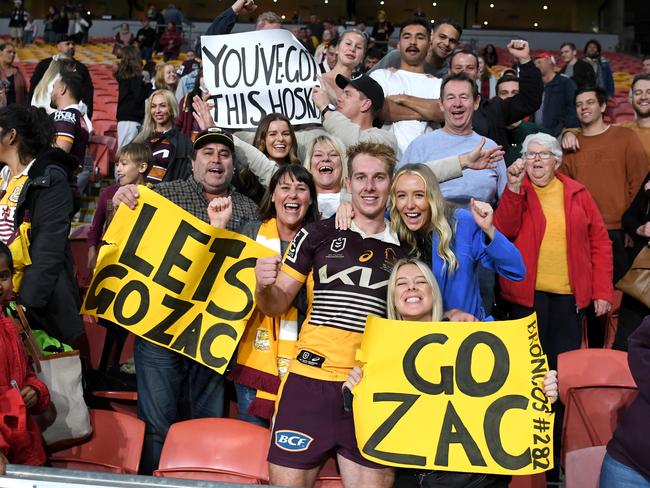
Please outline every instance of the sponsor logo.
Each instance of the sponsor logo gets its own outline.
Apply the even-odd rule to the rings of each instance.
[[[74,112],[62,111],[56,111],[54,115],[54,122],[66,122],[74,124],[76,123],[76,116]]]
[[[327,264],[318,269],[318,276],[320,283],[325,284],[339,280],[342,284],[350,286],[358,286],[371,289],[379,289],[386,286],[389,280],[378,281],[373,283],[371,280],[373,273],[373,268],[361,266],[353,266],[329,275]]]
[[[300,247],[302,243],[309,233],[303,227],[296,235],[290,245],[286,255],[286,260],[295,263]]]
[[[368,261],[372,258],[374,254],[372,250],[367,250],[363,252],[363,253],[359,258],[359,262],[364,263]]]
[[[274,442],[277,447],[286,451],[294,452],[298,452],[307,450],[314,439],[312,437],[300,432],[291,430],[279,430],[275,432],[275,437]]]
[[[323,356],[317,355],[307,350],[303,350],[298,353],[297,360],[301,363],[309,366],[321,368],[323,364],[325,359]]]
[[[340,237],[335,239],[334,239],[331,244],[330,249],[332,252],[337,253],[341,252],[345,247],[346,243],[346,238],[342,238]]]

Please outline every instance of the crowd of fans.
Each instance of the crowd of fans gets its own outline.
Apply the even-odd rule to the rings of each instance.
[[[650,59],[633,79],[629,95],[636,119],[617,125],[605,121],[608,99],[614,94],[613,73],[596,40],[588,41],[581,59],[570,41],[558,47],[564,65],[558,69],[553,51],[533,55],[527,40],[513,39],[505,48],[515,64],[500,72],[498,48],[489,43],[478,53],[462,43],[463,28],[452,19],[440,19],[433,25],[418,15],[402,24],[396,49],[388,49],[394,27],[381,10],[374,25],[344,29],[313,16],[293,34],[314,57],[322,72],[312,95],[323,124],[304,130],[281,114],[267,114],[254,131],[231,133],[214,126],[214,100],[203,80],[199,46],[192,46],[179,69],[167,61],[179,58],[185,16],[171,4],[160,14],[152,4],[135,35],[125,22],[115,36],[118,150],[115,165],[117,183],[102,189],[89,236],[88,267],[94,268],[103,234],[118,205],[137,206],[141,183],[207,223],[246,235],[276,252],[276,256],[256,260],[256,306],[231,367],[240,419],[273,428],[269,459],[271,483],[284,486],[312,486],[322,462],[335,451],[345,486],[507,486],[509,477],[399,470],[371,463],[358,452],[351,413],[343,409],[344,390],[364,379],[355,357],[368,314],[413,321],[488,321],[537,315],[541,343],[553,370],[559,354],[588,344],[603,348],[606,323],[616,304],[614,286],[650,239]],[[39,62],[28,85],[14,62],[17,46],[32,40],[25,36],[29,17],[18,0],[11,18],[12,40],[0,44],[0,262],[0,293],[4,302],[13,293],[33,326],[76,348],[85,334],[68,235],[93,163],[88,151],[93,107],[93,82],[85,65],[75,59],[75,43],[84,42],[90,22],[79,7],[50,8],[45,23],[44,41],[55,43],[58,54]],[[147,425],[140,472],[150,474],[156,469],[167,431],[179,419],[223,416],[226,377],[170,349],[136,337],[135,360],[139,416]],[[27,408],[31,445],[18,450],[0,427],[0,462],[46,463],[31,414],[42,411],[49,400],[47,388],[33,376],[10,320],[2,314],[0,339],[6,359],[0,367],[1,395],[18,395]],[[616,434],[603,465],[602,486],[650,486],[646,425],[631,427],[628,419]],[[631,362],[647,364],[650,324],[648,306],[623,294],[614,348],[630,351]],[[250,15],[257,9],[253,0],[239,0],[215,18],[205,34],[229,34],[239,15]],[[649,414],[647,370],[633,369],[641,392],[630,409],[637,419]],[[303,451],[286,449],[280,433],[299,432],[313,440]],[[271,11],[258,15],[256,29],[281,29],[282,19]],[[108,343],[121,349],[127,332],[104,320]],[[350,278],[359,267],[381,286],[365,286]],[[555,401],[558,385],[553,371],[544,380],[546,394]],[[163,63],[152,67],[153,54],[163,53]],[[563,406],[557,405],[557,421],[561,426]]]

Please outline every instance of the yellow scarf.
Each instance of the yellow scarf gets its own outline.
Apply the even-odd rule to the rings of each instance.
[[[279,317],[267,317],[256,308],[253,312],[239,345],[237,357],[237,363],[232,374],[234,381],[257,390],[256,398],[248,410],[249,414],[270,419],[273,413],[277,394],[281,380],[286,375],[290,359],[295,356],[295,345],[298,333],[298,313],[296,307],[292,307]],[[281,242],[278,234],[276,218],[272,218],[262,223],[255,241],[280,253],[281,249]]]
[[[23,278],[25,268],[32,264],[31,258],[29,253],[30,239],[31,223],[25,220],[19,227],[18,231],[13,239],[8,246],[12,254],[14,266],[14,271],[12,279],[13,283],[13,290],[16,295],[19,291]]]

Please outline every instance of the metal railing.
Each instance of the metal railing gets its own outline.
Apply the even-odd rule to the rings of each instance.
[[[68,488],[72,487],[99,488],[113,487],[128,488],[160,487],[169,488],[235,488],[250,485],[193,480],[154,477],[138,475],[118,474],[32,466],[16,465],[9,464],[6,468],[6,474],[0,477],[0,488]],[[271,488],[280,488],[268,485]]]

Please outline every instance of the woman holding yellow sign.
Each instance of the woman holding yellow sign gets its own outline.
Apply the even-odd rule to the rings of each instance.
[[[395,264],[388,283],[387,314],[389,319],[422,322],[434,322],[443,320],[443,303],[441,293],[431,270],[422,262],[415,259],[407,258],[399,261]],[[453,488],[457,487],[490,488],[507,488],[510,477],[501,475],[465,473],[447,471],[406,469],[399,473],[395,486],[401,488],[413,487],[432,488]],[[558,397],[557,371],[549,371],[544,378],[544,392],[551,402],[555,402]],[[342,389],[352,390],[362,379],[363,373],[361,368],[357,366],[351,372]]]
[[[390,192],[390,207],[391,227],[399,235],[400,241],[411,248],[411,254],[417,256],[430,265],[441,293],[446,314],[459,310],[474,316],[476,320],[490,320],[485,312],[479,290],[478,275],[479,264],[512,281],[521,281],[527,272],[518,249],[493,225],[493,209],[489,204],[471,199],[470,210],[459,209],[445,202],[437,180],[432,170],[424,164],[405,164],[394,176]],[[345,228],[351,224],[349,219],[346,224],[346,211],[340,210],[337,214],[337,224]]]
[[[293,307],[279,317],[267,317],[256,309],[250,318],[239,346],[236,365],[232,374],[236,388],[240,419],[265,426],[273,414],[276,396],[281,379],[286,373],[290,358],[295,356],[295,342],[298,336],[299,324],[304,320],[306,312],[306,292],[298,294]],[[259,214],[261,222],[250,221],[236,230],[279,253],[284,253],[297,232],[304,224],[320,220],[313,177],[303,165],[287,164],[278,169],[272,176],[268,190],[262,199]],[[231,206],[228,198],[216,198],[209,204],[208,213],[212,225],[223,229],[230,218]]]

